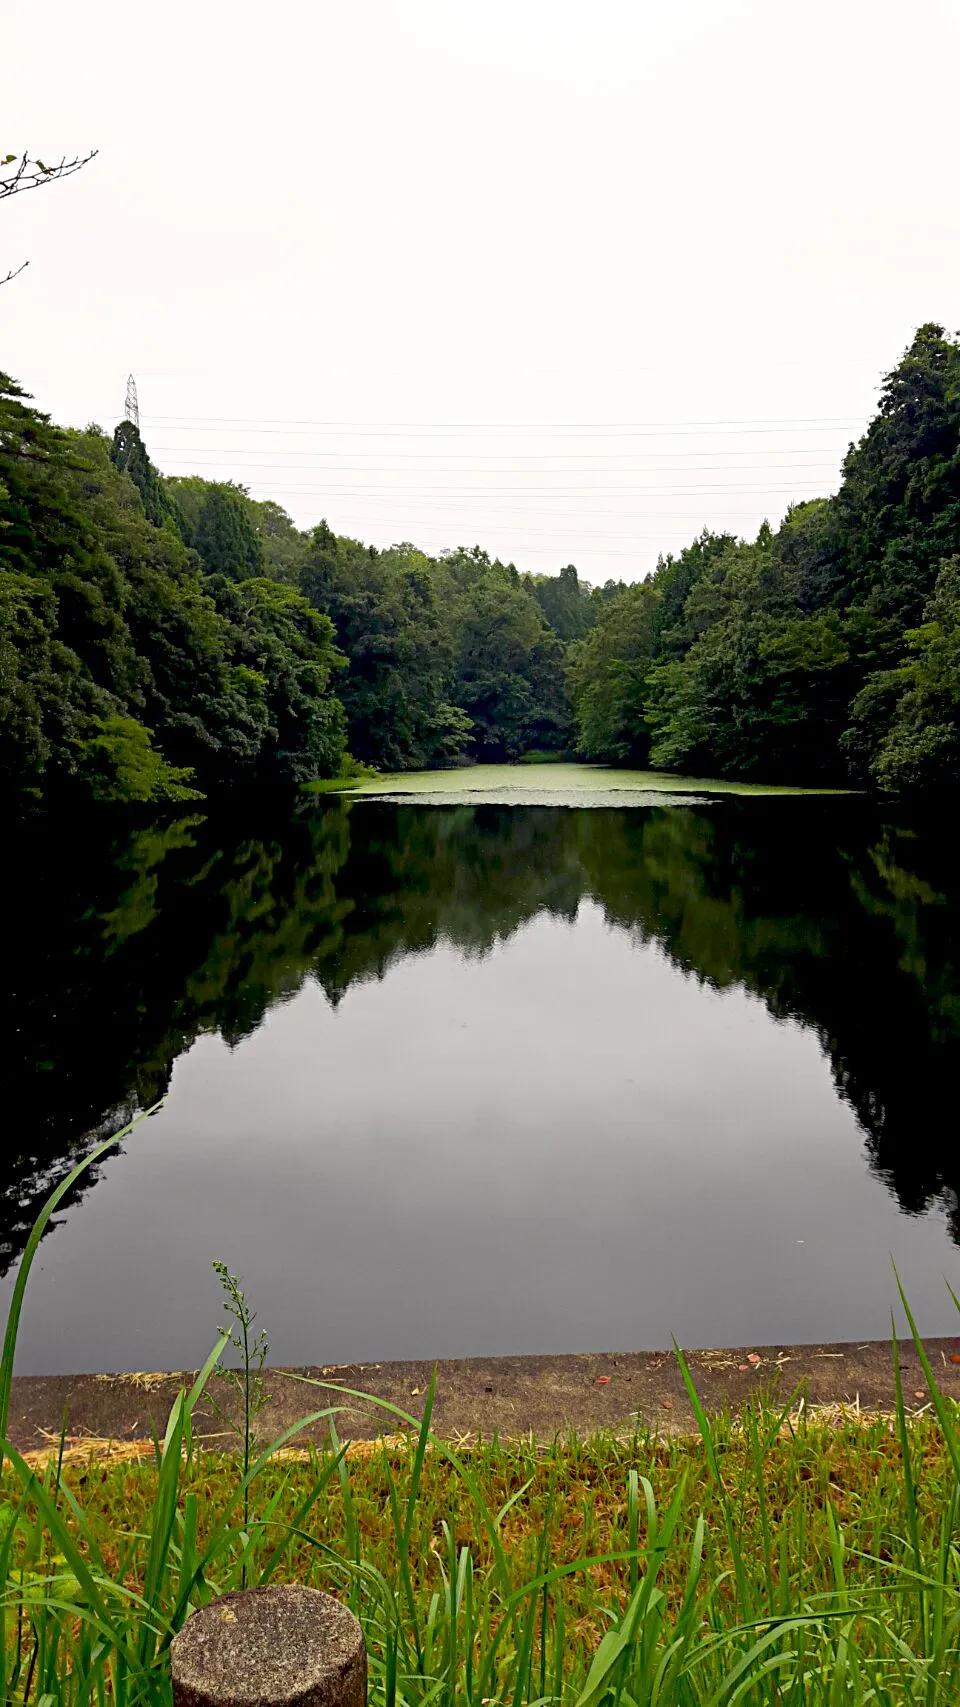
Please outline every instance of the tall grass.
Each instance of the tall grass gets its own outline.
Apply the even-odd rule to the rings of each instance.
[[[909,1416],[897,1365],[895,1416],[840,1428],[796,1419],[794,1407],[747,1409],[740,1421],[708,1419],[678,1352],[700,1435],[662,1443],[642,1431],[625,1440],[503,1443],[460,1452],[431,1432],[432,1386],[422,1419],[324,1382],[304,1384],[316,1404],[303,1423],[328,1425],[330,1447],[286,1457],[297,1428],[256,1452],[216,1458],[198,1448],[194,1422],[229,1338],[223,1335],[194,1383],[179,1394],[149,1465],[71,1469],[56,1452],[39,1471],[5,1441],[0,1533],[0,1639],[5,1699],[39,1704],[167,1702],[169,1641],[193,1608],[226,1589],[294,1577],[330,1588],[352,1606],[365,1629],[375,1707],[477,1707],[560,1701],[575,1707],[783,1707],[955,1702],[958,1698],[960,1428],[954,1404],[941,1394],[908,1309],[931,1398],[928,1418]],[[6,1435],[16,1337],[29,1270],[45,1225],[76,1177],[107,1145],[94,1152],[50,1200],[26,1249],[12,1303],[0,1371],[0,1422]],[[348,1452],[336,1429],[344,1402],[376,1404],[387,1430],[406,1424],[410,1439],[363,1454]]]

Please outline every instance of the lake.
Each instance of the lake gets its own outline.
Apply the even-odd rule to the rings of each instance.
[[[628,806],[486,802],[452,786],[429,800],[254,797],[138,819],[102,808],[81,818],[44,815],[7,832],[2,1084],[9,1126],[0,1164],[0,1231],[5,1295],[36,1208],[89,1144],[165,1093],[164,1107],[96,1168],[43,1242],[28,1292],[18,1367],[22,1373],[195,1367],[220,1321],[213,1257],[241,1274],[281,1364],[656,1347],[874,1338],[889,1332],[894,1256],[925,1331],[950,1334],[958,1324],[943,1278],[960,1288],[956,1090],[960,1060],[960,881],[953,842],[943,829],[852,798],[680,798]]]

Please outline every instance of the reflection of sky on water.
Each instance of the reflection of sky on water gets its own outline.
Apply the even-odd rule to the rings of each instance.
[[[926,1332],[952,1332],[957,1322],[940,1277],[960,1278],[939,1214],[907,1219],[866,1163],[861,1130],[837,1092],[815,1036],[737,988],[720,994],[676,970],[661,950],[608,927],[596,903],[583,902],[573,924],[540,915],[479,961],[443,943],[347,990],[335,1012],[312,981],[236,1048],[205,1036],[178,1061],[165,1111],[139,1130],[42,1249],[24,1317],[22,1372],[75,1368],[192,1366],[208,1348],[219,1314],[210,1258],[221,1257],[243,1275],[278,1362],[321,1361],[649,1347],[675,1336],[687,1345],[878,1337],[889,1332],[893,1252]]]

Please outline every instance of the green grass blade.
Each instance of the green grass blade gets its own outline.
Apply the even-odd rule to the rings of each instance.
[[[48,1198],[34,1224],[20,1260],[8,1312],[0,1365],[0,1472],[2,1472],[4,1447],[8,1430],[11,1387],[17,1339],[27,1281],[42,1237],[56,1209],[87,1170],[132,1132],[135,1127],[158,1110],[163,1105],[161,1100],[144,1110],[112,1137],[95,1146],[70,1172]]]

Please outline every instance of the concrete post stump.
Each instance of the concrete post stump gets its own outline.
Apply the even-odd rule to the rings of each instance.
[[[170,1645],[174,1707],[365,1707],[367,1691],[366,1653],[361,1627],[353,1614],[330,1595],[299,1585],[274,1585],[225,1594],[193,1613]]]

